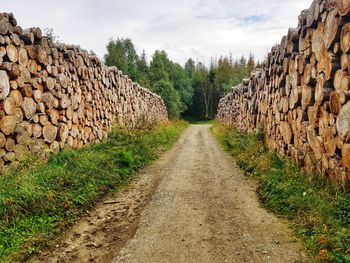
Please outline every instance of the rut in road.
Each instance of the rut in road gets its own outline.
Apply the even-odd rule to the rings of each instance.
[[[138,263],[172,263],[257,262],[304,262],[306,258],[301,243],[293,237],[287,224],[262,208],[256,194],[256,184],[248,178],[237,168],[228,154],[223,151],[211,134],[208,125],[193,125],[183,135],[177,145],[159,160],[144,171],[140,175],[126,190],[112,197],[100,205],[85,218],[79,221],[65,236],[54,251],[46,252],[37,258],[35,262],[93,262]]]

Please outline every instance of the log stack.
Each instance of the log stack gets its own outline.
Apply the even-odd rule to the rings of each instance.
[[[270,150],[277,150],[280,154],[290,156],[310,174],[326,176],[333,180],[348,185],[350,181],[350,12],[350,0],[314,0],[308,10],[304,10],[299,17],[298,28],[290,28],[279,45],[273,47],[268,55],[263,68],[253,73],[248,81],[236,87],[224,98],[220,101],[218,119],[225,124],[247,132],[254,131],[259,127],[263,127],[266,144]]]
[[[24,156],[29,153],[38,153],[49,150],[55,153],[66,146],[77,148],[106,138],[111,128],[112,124],[116,122],[123,126],[130,128],[167,121],[167,110],[162,99],[157,95],[133,82],[119,70],[114,67],[108,68],[96,57],[76,46],[55,43],[42,35],[42,31],[38,28],[22,29],[18,24],[12,13],[0,13],[0,168],[9,163]]]

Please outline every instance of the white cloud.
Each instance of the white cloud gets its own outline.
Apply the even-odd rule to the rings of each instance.
[[[214,0],[150,0],[146,1],[132,0],[63,0],[59,1],[41,0],[2,0],[2,10],[8,12],[13,12],[19,23],[23,27],[38,26],[42,28],[51,27],[64,43],[78,44],[88,50],[93,50],[102,58],[105,53],[105,47],[110,37],[130,37],[139,51],[145,49],[149,56],[157,49],[166,49],[171,59],[183,64],[189,57],[209,63],[210,58],[231,52],[234,56],[247,55],[251,52],[259,59],[263,58],[271,46],[279,41],[289,28],[297,26],[297,17],[301,11],[310,5],[311,0]]]

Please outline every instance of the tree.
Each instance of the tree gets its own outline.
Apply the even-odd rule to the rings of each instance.
[[[151,86],[148,75],[149,75],[149,67],[148,65],[145,51],[143,49],[143,51],[139,58],[137,62],[137,67],[139,74],[139,84],[147,88],[150,88]]]
[[[141,78],[137,65],[139,58],[136,52],[133,44],[131,39],[125,38],[127,39],[119,38],[116,40],[110,40],[107,46],[107,53],[105,56],[105,61],[106,65],[111,66],[115,66],[119,69],[123,71],[123,73],[127,75],[134,81],[138,82]]]
[[[254,57],[252,53],[250,53],[249,58],[247,64],[249,75],[250,75],[252,71],[254,71],[256,67],[255,65],[255,61]]]
[[[161,51],[157,50],[152,57],[152,59],[150,63],[149,78],[152,84],[160,80],[164,79],[169,80],[168,67],[169,69],[170,60],[169,60],[165,51]]]
[[[209,73],[205,65],[199,62],[196,67],[195,71],[194,71],[192,80],[194,89],[197,91],[197,95],[199,92],[200,94],[204,103],[204,118],[209,118],[209,107],[212,94],[212,91],[211,86],[209,80]]]
[[[181,65],[170,60],[167,54],[164,50],[159,50],[155,51],[149,64],[148,64],[145,50],[138,56],[131,39],[118,39],[116,40],[110,40],[107,46],[107,53],[105,56],[105,63],[110,66],[116,66],[126,74],[134,81],[139,83],[143,86],[160,95],[163,99],[168,109],[169,117],[188,116],[201,119],[214,118],[217,111],[219,100],[234,86],[238,85],[244,78],[248,77],[250,72],[256,67],[253,54],[250,54],[248,60],[243,56],[236,58],[231,54],[217,58],[212,58],[208,69],[204,63],[199,62],[195,63],[193,59],[188,59],[183,68]]]
[[[228,92],[232,86],[231,86],[233,71],[228,58],[226,57],[220,57],[215,68],[211,69],[215,72],[215,77],[214,84],[216,89],[219,93],[222,96]]]
[[[160,80],[156,82],[155,82],[152,87],[152,91],[156,93],[161,96],[168,110],[169,117],[172,118],[178,118],[180,115],[181,110],[180,103],[181,105],[179,93],[175,90],[171,82],[167,80]]]
[[[54,29],[52,28],[45,28],[44,31],[44,36],[53,41],[54,42],[59,42],[59,36],[55,34]]]
[[[170,65],[169,70],[169,78],[172,83],[174,87],[178,92],[180,96],[181,106],[181,112],[183,112],[187,110],[190,106],[192,104],[193,88],[191,84],[191,80],[187,73],[178,63],[173,63],[173,61]]]
[[[193,73],[195,70],[195,61],[191,58],[189,58],[185,64],[185,70],[187,74],[191,79],[192,77]]]
[[[168,57],[166,52],[157,50],[154,54],[150,63],[149,74],[149,79],[152,86],[151,90],[153,91],[162,97],[168,109],[169,117],[179,117],[182,111],[181,98],[179,91],[175,89],[173,83],[170,78],[170,74],[174,81],[176,78],[176,70],[173,72],[171,72],[172,64]],[[180,86],[181,84],[176,83]]]

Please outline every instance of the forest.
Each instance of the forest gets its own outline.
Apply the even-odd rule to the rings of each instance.
[[[107,53],[104,58],[107,66],[115,66],[134,81],[139,83],[143,86],[160,95],[163,99],[168,109],[169,117],[174,118],[180,117],[193,120],[199,120],[212,119],[216,117],[218,103],[221,98],[230,91],[230,88],[240,83],[244,78],[248,77],[251,71],[256,67],[261,67],[260,63],[255,61],[253,53],[246,59],[243,55],[239,58],[235,58],[231,55],[223,55],[218,58],[212,58],[209,67],[202,62],[189,58],[184,66],[171,60],[165,50],[156,50],[149,62],[148,62],[145,51],[138,55],[131,38],[119,38],[115,39],[111,39],[107,45]]]

